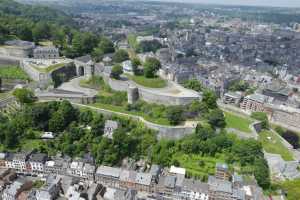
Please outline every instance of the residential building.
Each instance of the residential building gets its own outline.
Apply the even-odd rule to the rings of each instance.
[[[64,175],[66,174],[68,169],[69,169],[69,164],[71,160],[70,158],[66,158],[54,157],[52,160],[46,161],[45,166],[45,173],[50,174],[57,174]]]
[[[95,176],[95,180],[99,183],[103,184],[104,186],[113,187],[119,187],[119,182],[121,171],[121,169],[117,168],[110,167],[104,166],[99,166],[97,169]]]
[[[5,153],[0,153],[0,168],[5,168],[6,166],[6,160],[7,154]]]
[[[36,200],[53,200],[57,198],[59,194],[61,186],[61,178],[57,176],[49,176],[47,179],[46,183],[42,188],[37,190],[35,196],[36,196]]]
[[[129,74],[133,73],[133,69],[132,62],[129,60],[122,62],[122,66],[124,74],[125,73],[131,73]]]
[[[31,154],[28,160],[30,168],[33,173],[39,173],[44,172],[44,167],[46,162],[48,158],[49,157],[45,154],[41,153],[33,153],[35,154]]]
[[[83,177],[89,180],[94,180],[94,176],[96,168],[94,165],[87,163],[85,163],[83,169]]]
[[[23,191],[30,190],[32,186],[32,182],[24,180],[25,179],[18,179],[10,185],[3,191],[2,198],[4,200],[16,200],[18,197]]]
[[[27,167],[27,163],[26,163],[28,159],[29,155],[28,153],[8,153],[8,155],[6,159],[6,166],[9,168],[15,169],[15,170],[23,172],[26,171]]]
[[[69,170],[68,171],[70,175],[74,176],[83,177],[83,171],[84,163],[80,161],[75,161],[71,162],[71,163],[69,167]]]
[[[259,94],[252,94],[245,97],[240,105],[241,109],[242,109],[248,112],[260,112],[264,111],[264,103],[266,103],[268,99],[265,95]]]

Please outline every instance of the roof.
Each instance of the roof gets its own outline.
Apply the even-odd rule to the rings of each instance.
[[[20,47],[23,48],[33,48],[35,46],[33,42],[26,41],[20,40],[10,40],[12,41],[7,41],[6,40],[5,45],[14,46]]]
[[[118,178],[120,177],[121,169],[117,168],[114,168],[106,166],[102,166],[98,167],[96,174],[96,175],[109,176],[113,177]]]
[[[95,166],[88,163],[87,162],[84,166],[83,170],[87,173],[94,173],[94,172],[96,168]]]
[[[185,175],[186,174],[186,170],[187,169],[178,167],[172,166],[171,167],[169,172],[172,173],[177,174],[181,174]]]
[[[83,56],[75,58],[76,61],[81,61],[79,62],[87,63],[91,61],[92,61],[92,57],[90,55],[86,55],[84,56]]]
[[[130,182],[134,182],[136,181],[137,173],[138,172],[126,170],[122,170],[120,174],[120,180],[123,181]]]
[[[165,176],[164,185],[164,186],[170,188],[174,188],[175,186],[176,180],[176,176],[167,176],[166,178]]]
[[[146,185],[150,185],[151,183],[152,175],[149,173],[137,173],[136,178],[136,182],[137,184]]]
[[[47,155],[42,153],[34,153],[36,154],[32,154],[29,159],[30,162],[40,162],[45,163],[47,159]]]
[[[224,163],[216,163],[216,168],[220,170],[226,170],[227,172],[228,168],[228,165]]]
[[[184,179],[183,182],[182,186],[182,190],[189,191],[197,192],[202,193],[208,194],[209,190],[209,185],[207,183],[203,183],[203,182],[192,179]]]
[[[257,94],[252,94],[245,97],[246,98],[250,99],[254,101],[261,102],[259,103],[264,103],[265,102],[267,97],[264,95],[256,93]]]
[[[231,193],[233,192],[232,189],[232,183],[228,181],[224,180],[218,179],[217,178],[213,176],[209,176],[208,179],[209,189],[213,191],[223,192],[227,193]]]

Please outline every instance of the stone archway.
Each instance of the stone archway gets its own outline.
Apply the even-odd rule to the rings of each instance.
[[[78,69],[78,76],[84,76],[85,74],[85,68],[82,66],[81,65]]]

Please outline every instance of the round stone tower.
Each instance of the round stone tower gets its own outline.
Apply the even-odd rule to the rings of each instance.
[[[128,89],[127,93],[128,99],[128,103],[131,104],[132,104],[138,100],[139,96],[138,88],[134,86],[129,86]]]

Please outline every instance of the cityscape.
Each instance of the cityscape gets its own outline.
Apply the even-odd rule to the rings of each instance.
[[[278,5],[232,5],[233,2],[223,5],[197,2],[110,0],[0,0],[0,200],[213,200],[300,200],[300,9],[292,4]]]

